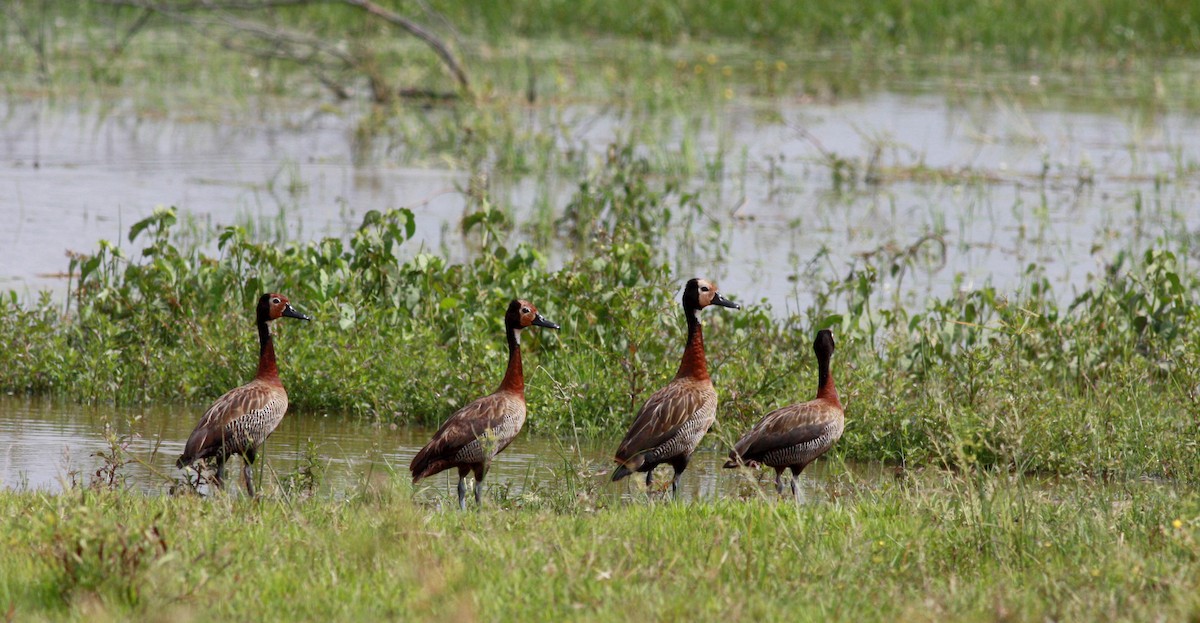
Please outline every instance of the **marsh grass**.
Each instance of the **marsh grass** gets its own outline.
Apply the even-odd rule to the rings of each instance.
[[[409,486],[386,482],[363,487],[342,500],[269,495],[256,503],[231,496],[146,497],[123,491],[69,490],[60,495],[13,491],[0,493],[0,517],[6,546],[0,550],[0,600],[21,620],[222,618],[250,612],[266,620],[425,619],[618,620],[768,618],[823,620],[1184,619],[1197,613],[1200,502],[1192,492],[1146,481],[1108,484],[1082,479],[1045,481],[972,470],[959,475],[920,469],[894,481],[835,480],[800,505],[756,498],[699,503],[632,501],[601,509],[586,504],[587,491],[564,489],[473,512],[432,512],[410,502]]]
[[[475,78],[477,94],[471,105],[495,109],[586,103],[623,107],[643,113],[673,113],[702,104],[719,107],[733,101],[763,101],[785,96],[828,101],[857,96],[874,89],[990,93],[1036,105],[1049,99],[1074,102],[1076,106],[1111,107],[1114,101],[1145,103],[1145,109],[1198,104],[1190,79],[1200,28],[1196,7],[1181,1],[1147,7],[1125,0],[1091,2],[1065,10],[1049,0],[1028,3],[1020,10],[969,2],[888,3],[868,8],[859,3],[764,3],[753,11],[735,2],[693,3],[671,9],[660,4],[592,3],[585,9],[559,1],[528,0],[482,7],[456,1],[433,4],[445,22],[416,7],[401,7],[425,18],[455,43]],[[95,3],[43,1],[17,4],[15,15],[0,32],[7,53],[0,61],[8,90],[16,94],[45,94],[68,100],[134,101],[140,113],[222,118],[228,110],[280,106],[330,97],[307,69],[284,61],[248,58],[163,17],[153,18],[118,52],[112,46],[143,14]],[[371,62],[397,86],[434,91],[452,89],[448,77],[425,47],[388,29],[364,25],[361,13],[329,3],[304,9],[284,8],[269,12],[279,24],[314,29],[347,48],[370,50]],[[22,38],[18,24],[26,24],[45,38],[44,59]],[[362,80],[348,84],[351,95],[367,100],[370,87]],[[445,104],[419,100],[398,107],[421,110]],[[647,32],[629,27],[659,22]],[[1028,89],[1031,76],[1037,76],[1040,88]]]

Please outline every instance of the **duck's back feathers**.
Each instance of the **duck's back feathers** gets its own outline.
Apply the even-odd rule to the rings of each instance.
[[[410,470],[415,482],[456,465],[485,463],[509,445],[524,423],[526,411],[525,402],[520,396],[504,391],[499,391],[470,403],[450,416],[410,463]]]
[[[740,463],[759,462],[774,466],[779,463],[788,464],[806,464],[827,450],[840,438],[844,425],[843,411],[839,406],[823,399],[819,399],[781,408],[769,413],[735,444],[734,450],[730,451],[728,468]]]
[[[257,379],[247,384],[231,390],[216,400],[205,413],[187,441],[183,455],[177,460],[177,466],[182,467],[194,461],[218,455],[241,454],[258,446],[272,433],[284,416],[288,407],[287,393],[281,385]]]
[[[679,453],[690,454],[715,419],[717,397],[710,380],[699,380],[685,377],[675,379],[665,387],[652,395],[641,408],[633,424],[617,450],[615,459],[628,469],[636,471],[646,460],[661,461]]]

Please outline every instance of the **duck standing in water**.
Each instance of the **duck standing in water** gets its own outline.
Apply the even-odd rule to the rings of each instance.
[[[311,319],[292,308],[287,298],[277,293],[268,293],[261,296],[257,305],[256,318],[260,344],[260,355],[257,371],[253,380],[222,395],[205,413],[187,440],[184,452],[175,463],[179,469],[210,458],[216,459],[216,473],[211,482],[218,488],[223,486],[225,461],[231,456],[240,455],[243,459],[243,477],[249,497],[255,496],[251,470],[258,449],[278,426],[287,411],[288,397],[279,376],[273,340],[268,323],[284,316],[307,321]]]
[[[526,419],[523,372],[519,337],[522,330],[531,326],[559,329],[558,325],[545,319],[532,304],[524,300],[513,300],[508,307],[505,318],[509,358],[505,376],[496,391],[465,406],[452,414],[414,458],[410,465],[414,484],[425,478],[451,468],[458,468],[459,476],[457,494],[460,508],[465,509],[465,477],[472,471],[475,477],[474,496],[477,504],[481,504],[482,484],[493,458],[507,447],[520,431]]]
[[[790,484],[793,496],[797,496],[797,477],[806,466],[830,449],[841,436],[844,429],[844,412],[830,370],[830,361],[835,348],[832,332],[827,329],[818,332],[813,346],[818,362],[818,384],[816,398],[803,403],[786,406],[769,413],[736,443],[724,468],[735,468],[742,465],[764,464],[776,470],[776,489],[781,495],[783,491],[782,475],[789,467],[792,473]]]
[[[641,408],[614,456],[618,466],[612,475],[612,481],[618,481],[634,472],[646,472],[646,486],[651,486],[654,468],[665,462],[675,469],[670,491],[677,497],[679,480],[700,441],[715,421],[717,396],[708,373],[700,314],[701,310],[711,305],[739,309],[739,305],[723,297],[712,282],[697,278],[687,282],[681,299],[687,323],[687,341],[677,373],[670,383],[652,395]]]

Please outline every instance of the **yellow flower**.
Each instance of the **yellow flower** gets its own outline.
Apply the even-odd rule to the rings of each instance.
[[[705,69],[703,65],[699,64],[698,64],[694,66],[694,71],[696,75],[700,75],[704,73]]]
[[[755,68],[756,72],[761,72],[765,70],[766,66],[765,62],[761,59],[755,61]]]
[[[722,72],[723,76],[727,77],[731,77],[733,73],[732,67],[731,67],[727,65],[722,68]]]
[[[734,92],[732,88],[726,87],[723,93],[725,100],[731,100],[734,96]]]
[[[786,62],[780,60],[775,62],[775,67],[776,71],[781,72],[785,71],[788,67]]]
[[[718,59],[715,54],[711,53],[707,55],[706,60],[709,65],[715,65]]]
[[[1176,519],[1172,522],[1172,526],[1177,529],[1179,529],[1183,527],[1183,523],[1180,519]]]

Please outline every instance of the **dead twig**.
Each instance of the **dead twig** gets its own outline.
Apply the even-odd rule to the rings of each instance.
[[[157,13],[195,28],[203,34],[218,41],[227,49],[259,58],[293,62],[309,69],[320,82],[341,98],[349,97],[349,90],[333,77],[339,71],[352,71],[367,77],[377,101],[389,98],[392,94],[369,59],[345,51],[337,46],[326,43],[326,38],[241,16],[247,13],[277,8],[327,3],[337,3],[358,9],[401,29],[425,43],[438,57],[457,83],[462,94],[471,94],[470,82],[465,70],[448,46],[424,26],[396,12],[368,0],[194,0],[190,2],[169,2],[165,0],[92,0],[105,5],[141,8],[148,12]],[[244,35],[252,41],[240,41],[236,35]],[[225,29],[226,33],[214,33],[217,28]],[[144,24],[135,24],[138,30]],[[130,36],[137,31],[131,28]]]
[[[469,81],[463,69],[447,46],[439,39],[420,25],[396,13],[367,0],[340,0],[346,4],[358,7],[399,27],[421,40],[431,47],[441,59],[465,93],[470,94],[471,91]]]
[[[43,85],[49,84],[50,76],[46,51],[45,31],[47,0],[41,0],[40,5],[42,15],[36,32],[29,22],[21,14],[19,8],[26,4],[22,2],[3,2],[4,12],[9,20],[16,25],[20,36],[34,52],[37,60],[39,80]]]

